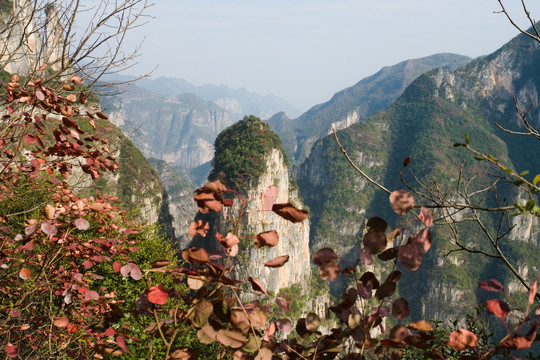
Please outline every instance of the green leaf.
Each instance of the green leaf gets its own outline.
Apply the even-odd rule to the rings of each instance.
[[[455,143],[454,142],[453,147],[461,147],[466,145],[462,143],[461,143]]]
[[[478,156],[474,156],[475,159],[480,161],[487,160],[485,158]]]
[[[500,161],[499,160],[491,155],[489,154],[488,153],[488,158],[493,161],[496,162]]]
[[[522,172],[521,171],[520,176],[524,176],[528,174],[529,172],[529,170],[526,170]]]
[[[535,185],[540,182],[540,174],[537,174],[534,179],[533,181],[534,185]]]
[[[468,134],[465,134],[465,141],[468,146],[470,142],[469,139]]]
[[[510,174],[512,174],[512,169],[508,168],[507,168],[500,166],[500,168],[501,170]]]
[[[523,180],[519,179],[517,180],[516,180],[512,183],[516,186],[519,186],[523,184],[524,182]]]
[[[525,206],[525,210],[530,211],[534,208],[535,204],[535,201],[532,199],[528,201]]]

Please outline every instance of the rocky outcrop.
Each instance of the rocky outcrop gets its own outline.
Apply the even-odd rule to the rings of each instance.
[[[182,174],[170,166],[164,161],[151,158],[148,162],[158,174],[164,190],[162,211],[160,215],[159,221],[168,235],[183,245],[188,234],[189,225],[193,219],[197,211],[197,206],[193,199],[193,192],[196,188],[190,182],[186,174]]]
[[[301,208],[301,202],[296,191],[290,188],[289,183],[288,167],[284,163],[283,155],[278,149],[273,149],[264,159],[267,171],[260,177],[258,186],[248,191],[249,200],[246,210],[246,216],[242,219],[239,234],[254,235],[265,231],[276,230],[280,238],[279,244],[275,247],[258,249],[253,246],[251,238],[245,242],[245,247],[240,250],[239,256],[241,263],[237,270],[241,273],[241,279],[250,276],[259,280],[263,283],[268,291],[276,292],[280,289],[289,287],[294,284],[298,284],[306,291],[311,276],[309,244],[309,220],[294,224],[278,216],[274,213],[261,211],[263,199],[262,195],[270,185],[278,185],[277,203],[285,203],[290,202]],[[283,267],[277,268],[264,267],[264,263],[282,255],[290,255],[289,261]],[[227,229],[227,224],[221,221],[220,228]],[[232,214],[239,209],[232,209]]]
[[[407,60],[392,66],[386,66],[375,74],[360,81],[356,84],[335,94],[330,100],[322,104],[316,105],[296,119],[289,119],[278,113],[268,120],[271,128],[279,134],[289,157],[297,164],[307,158],[314,143],[320,138],[328,134],[333,128],[337,130],[346,128],[362,120],[373,113],[383,110],[399,97],[410,83],[421,74],[438,67],[455,68],[467,63],[470,59],[463,56],[452,54],[437,54],[423,58]]]
[[[213,155],[213,142],[220,131],[233,123],[233,119],[229,113],[212,102],[204,100],[194,95],[186,94],[170,98],[133,87],[124,95],[106,99],[106,106],[111,112],[111,119],[116,124],[129,136],[146,157],[164,160],[170,165],[190,169],[197,167],[211,160]]]

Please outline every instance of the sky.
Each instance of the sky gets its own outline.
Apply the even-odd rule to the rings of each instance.
[[[502,14],[495,14],[501,9],[498,0],[257,0],[157,0],[148,12],[153,18],[146,24],[132,33],[127,41],[127,48],[133,47],[143,39],[139,64],[125,73],[132,75],[141,75],[155,68],[152,78],[163,76],[182,78],[196,85],[213,84],[245,89],[263,95],[272,94],[283,98],[302,111],[330,99],[333,94],[377,72],[380,68],[406,60],[447,52],[474,57],[490,54],[519,33]],[[503,0],[504,5],[518,23],[528,28],[520,0]],[[528,0],[527,5],[533,17],[540,18],[540,0]]]

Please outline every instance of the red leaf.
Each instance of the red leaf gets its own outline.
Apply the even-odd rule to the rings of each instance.
[[[421,252],[425,254],[430,248],[432,244],[432,237],[430,232],[428,228],[424,228],[417,234],[416,234],[410,238],[409,237],[408,243],[412,244],[417,246]]]
[[[90,224],[87,220],[82,218],[78,218],[74,223],[77,229],[82,231],[87,230],[90,228]]]
[[[116,331],[112,328],[109,328],[103,333],[107,336],[114,336],[115,332]]]
[[[58,230],[54,225],[48,222],[46,222],[41,225],[41,229],[44,233],[48,235],[53,236],[57,234]]]
[[[531,305],[535,302],[534,301],[537,291],[537,281],[534,281],[534,282],[531,286],[529,290],[528,304]]]
[[[129,349],[128,351],[125,341],[121,336],[117,336],[116,339],[116,343],[125,353],[129,353]]]
[[[452,347],[455,351],[462,351],[469,347],[474,348],[477,344],[478,340],[476,335],[470,331],[465,329],[460,329],[455,331],[450,334],[450,338],[448,342],[448,346]]]
[[[414,197],[408,191],[404,190],[396,190],[390,194],[389,200],[392,208],[397,214],[401,216],[410,211],[414,207],[415,203]]]
[[[279,256],[272,260],[265,263],[264,262],[264,266],[274,268],[280,267],[287,263],[289,259],[289,255],[281,255],[283,256]]]
[[[276,246],[279,242],[279,236],[276,230],[269,230],[271,231],[262,232],[257,235],[254,244],[256,248],[260,248],[264,246],[270,246],[268,247]]]
[[[406,244],[399,247],[398,254],[398,258],[403,266],[409,270],[414,271],[418,269],[422,261],[422,254],[420,250],[416,245],[410,244]]]
[[[31,135],[28,135],[28,134],[24,136],[24,140],[29,144],[33,144],[37,141],[35,137]]]
[[[490,279],[492,280],[484,281],[480,281],[479,284],[479,288],[483,290],[495,292],[505,293],[504,287],[501,283],[494,279]]]
[[[31,270],[25,267],[22,267],[19,273],[19,277],[24,280],[28,280],[28,279],[32,278],[32,274]]]
[[[161,285],[155,285],[149,289],[147,296],[148,297],[148,301],[155,304],[161,305],[165,304],[168,296],[168,293],[166,289]]]
[[[505,302],[498,299],[494,299],[492,300],[488,300],[486,304],[488,312],[495,314],[498,318],[505,319],[508,315],[511,309],[510,308]]]
[[[22,315],[20,310],[18,309],[11,309],[9,312],[9,316],[13,318],[18,318],[22,316],[20,315]]]
[[[338,259],[338,257],[334,250],[330,248],[324,248],[319,250],[315,253],[313,257],[313,261],[317,266],[321,266],[325,262]]]
[[[53,325],[60,328],[66,328],[69,324],[69,320],[67,316],[60,316],[62,317],[55,318],[53,321]]]
[[[87,291],[85,294],[85,300],[98,300],[99,298],[99,294],[95,291]]]
[[[424,207],[421,207],[419,216],[418,217],[421,222],[427,227],[431,227],[433,224],[433,216],[431,212],[428,208]]]
[[[121,271],[122,265],[120,262],[116,261],[113,264],[113,270],[115,273],[119,273]]]
[[[8,344],[5,348],[6,355],[9,357],[14,358],[18,357],[18,347],[15,345],[10,344],[12,343],[8,343]]]
[[[284,204],[274,204],[272,207],[272,211],[283,218],[294,223],[298,223],[304,221],[308,216],[308,212],[305,210],[298,209],[290,203],[286,203]]]
[[[192,236],[201,235],[199,236],[205,237],[208,232],[209,228],[209,223],[200,219],[192,222],[189,227],[189,235]]]
[[[404,298],[399,298],[394,301],[392,305],[392,315],[398,319],[402,319],[408,317],[410,313],[409,306],[407,300]]]
[[[277,186],[272,185],[267,189],[263,196],[263,211],[271,211],[274,204],[277,198],[278,190]]]
[[[263,293],[266,295],[269,295],[260,281],[251,277],[247,277],[250,282],[252,286],[253,290],[262,292]]]
[[[92,261],[88,260],[86,260],[83,262],[83,266],[87,269],[89,269],[94,265]]]

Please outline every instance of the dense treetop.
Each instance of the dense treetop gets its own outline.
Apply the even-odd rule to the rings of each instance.
[[[269,125],[256,117],[252,115],[246,116],[240,121],[222,131],[217,138],[215,142],[215,151],[212,170],[209,175],[209,180],[221,179],[226,183],[229,188],[234,189],[242,193],[246,192],[248,188],[257,185],[260,177],[266,169],[264,157],[271,149],[279,149],[283,154],[285,163],[288,165],[288,160],[283,149],[281,142],[277,134],[270,130]]]

